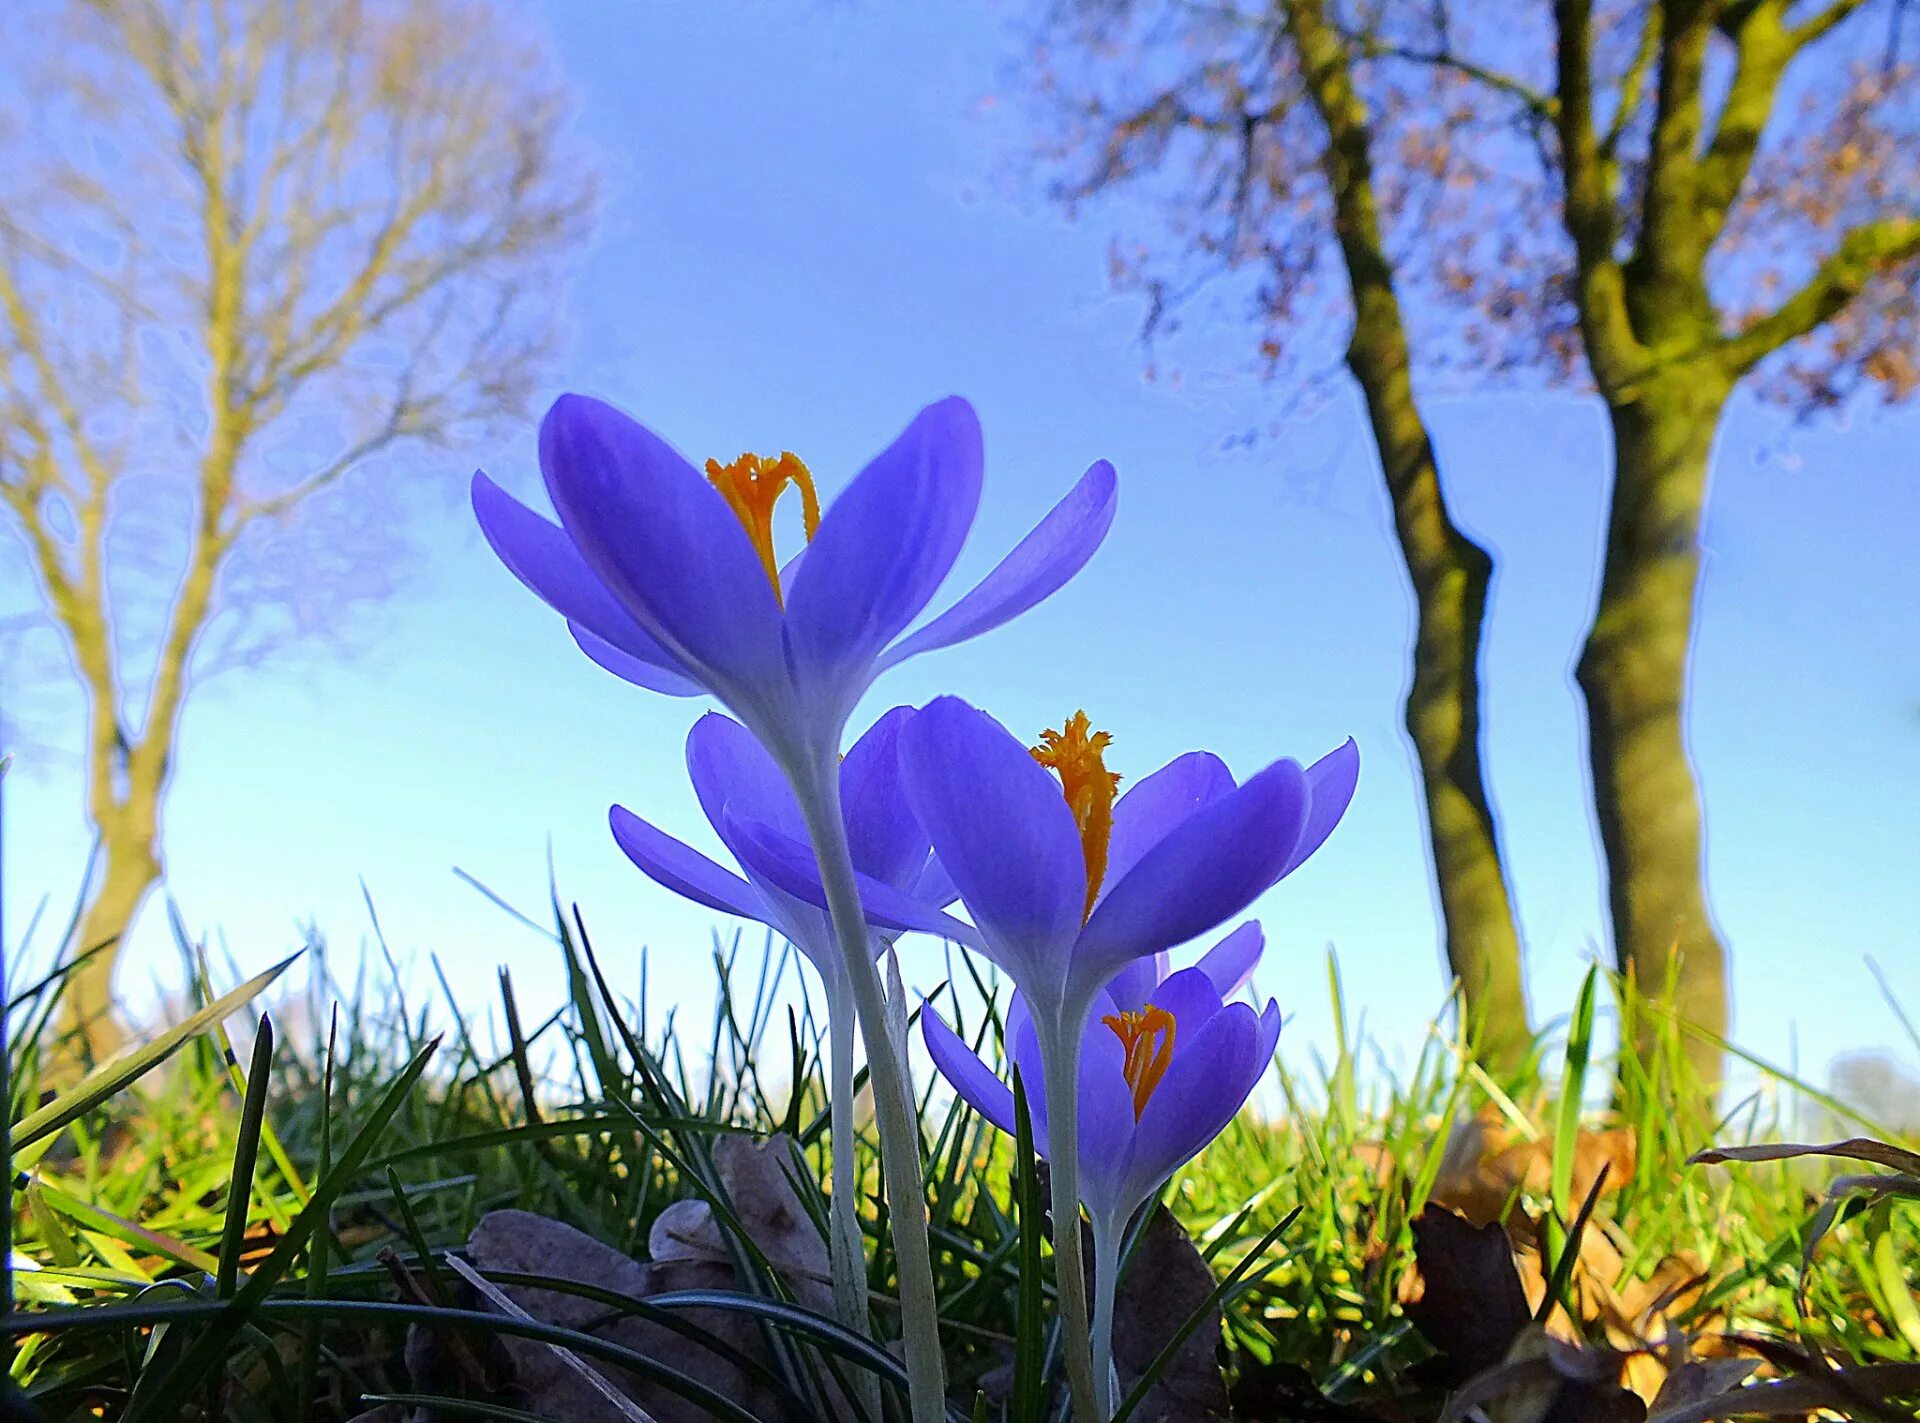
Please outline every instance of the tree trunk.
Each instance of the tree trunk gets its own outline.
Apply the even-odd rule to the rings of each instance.
[[[1521,950],[1481,757],[1480,654],[1492,559],[1454,524],[1446,508],[1430,439],[1418,416],[1404,371],[1397,379],[1357,352],[1349,358],[1366,401],[1393,509],[1395,527],[1416,602],[1416,632],[1404,718],[1420,766],[1432,866],[1439,899],[1448,967],[1460,986],[1465,1026],[1480,1061],[1499,1069],[1513,1068],[1524,1058],[1531,1041]]]
[[[1322,162],[1335,212],[1334,226],[1355,309],[1346,362],[1362,392],[1391,502],[1395,529],[1415,596],[1418,620],[1405,719],[1421,768],[1433,869],[1439,893],[1447,961],[1462,994],[1463,1023],[1481,1061],[1501,1069],[1524,1059],[1530,1040],[1521,951],[1481,761],[1479,657],[1492,559],[1454,524],[1445,503],[1432,443],[1413,394],[1409,344],[1380,220],[1372,169],[1368,112],[1352,81],[1352,57],[1320,0],[1295,0],[1286,9],[1286,24],[1297,46],[1309,95],[1328,131]]]
[[[140,816],[124,809],[116,819],[100,825],[102,870],[86,902],[73,945],[74,956],[92,953],[68,976],[62,999],[61,1032],[92,1066],[111,1059],[126,1040],[113,990],[113,977],[121,955],[121,941],[143,901],[162,873],[157,836],[143,831]]]
[[[1598,825],[1608,871],[1610,917],[1617,964],[1642,996],[1669,1007],[1679,1021],[1724,1036],[1728,1015],[1724,949],[1711,920],[1706,899],[1700,803],[1684,726],[1684,699],[1699,569],[1699,533],[1713,439],[1731,384],[1715,369],[1677,367],[1610,399],[1615,475],[1598,609],[1576,671],[1588,711],[1589,748]],[[1722,1052],[1682,1030],[1679,1035],[1697,1087],[1711,1093],[1721,1081]],[[1668,1026],[1658,1011],[1639,1021],[1636,1045],[1647,1062]]]

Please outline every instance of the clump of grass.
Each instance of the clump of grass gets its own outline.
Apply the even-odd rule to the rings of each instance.
[[[816,1169],[799,1183],[805,1208],[825,1225],[823,1034],[790,951],[735,945],[716,955],[721,987],[710,1023],[658,1012],[609,986],[579,915],[555,907],[551,935],[568,1002],[543,1022],[523,1022],[510,979],[486,1008],[457,1002],[441,976],[434,1002],[409,1003],[398,972],[338,984],[314,950],[304,998],[284,995],[238,1052],[222,1024],[258,1010],[259,979],[216,999],[204,959],[188,949],[203,1009],[116,1070],[42,1101],[58,975],[21,989],[9,1008],[16,1029],[7,1058],[12,1160],[11,1379],[44,1419],[348,1419],[377,1400],[419,1397],[398,1347],[410,1322],[540,1336],[536,1327],[461,1308],[445,1260],[487,1211],[508,1206],[543,1213],[636,1256],[661,1210],[687,1196],[720,1199],[711,1150],[722,1133],[786,1131]],[[1586,1232],[1604,1238],[1621,1287],[1684,1259],[1698,1268],[1661,1327],[1712,1339],[1745,1335],[1848,1361],[1910,1363],[1920,1359],[1920,1319],[1908,1277],[1918,1243],[1911,1211],[1885,1193],[1829,1211],[1815,1254],[1810,1224],[1827,1177],[1803,1162],[1705,1169],[1686,1160],[1709,1142],[1789,1133],[1793,1101],[1849,1112],[1780,1072],[1717,1121],[1686,1110],[1677,1036],[1654,1061],[1614,1071],[1591,1053],[1606,981],[1594,977],[1562,1030],[1509,1080],[1489,1078],[1459,1041],[1437,1029],[1405,1078],[1359,1067],[1365,1048],[1341,1035],[1330,1062],[1309,1080],[1282,1069],[1283,1117],[1244,1116],[1180,1175],[1166,1201],[1231,1288],[1221,1353],[1244,1418],[1279,1417],[1267,1401],[1306,1384],[1343,1403],[1419,1399],[1425,1345],[1400,1305],[1412,1258],[1411,1219],[1447,1186],[1447,1141],[1460,1124],[1491,1118],[1550,1162],[1544,1181],[1520,1179],[1506,1204],[1539,1221],[1550,1291],[1577,1325],[1588,1307],[1567,1261]],[[922,1106],[928,1197],[953,1380],[962,1395],[1020,1356],[1023,1389],[1044,1389],[1038,1196],[1018,1150],[929,1083]],[[829,1418],[833,1374],[892,1365],[768,1303],[756,1306],[792,1416]],[[1600,1124],[1630,1138],[1632,1168],[1606,1192],[1575,1199],[1575,1152]],[[579,1355],[642,1366],[724,1418],[729,1406],[659,1361],[635,1361],[593,1335],[547,1330]],[[958,962],[962,1033],[990,1047],[999,1033],[996,990]],[[877,1229],[870,1282],[877,1305],[891,1293],[892,1267]],[[973,1415],[1046,1417],[1029,1392]],[[1615,986],[1611,1008],[1626,1025],[1655,1009]],[[861,1180],[878,1183],[873,1142],[861,1141]],[[739,1268],[773,1291],[743,1240]]]

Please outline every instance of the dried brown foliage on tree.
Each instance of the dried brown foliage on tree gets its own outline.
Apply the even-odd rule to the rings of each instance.
[[[1146,291],[1155,328],[1220,281],[1249,302],[1251,358],[1271,375],[1312,376],[1341,352],[1373,409],[1393,394],[1365,369],[1368,276],[1395,296],[1397,325],[1425,387],[1474,381],[1590,388],[1605,402],[1613,428],[1615,474],[1599,608],[1579,666],[1617,959],[1651,991],[1672,983],[1676,1010],[1710,1036],[1726,1026],[1724,955],[1705,903],[1697,795],[1684,741],[1684,690],[1707,469],[1714,435],[1736,387],[1810,415],[1841,404],[1906,400],[1920,388],[1920,84],[1914,83],[1920,20],[1902,27],[1905,0],[1479,0],[1088,3],[1056,6],[1037,79],[1061,123],[1048,152],[1066,174],[1059,195],[1074,206],[1124,187],[1134,197],[1114,274]],[[1396,520],[1421,606],[1421,632],[1449,621],[1423,588],[1405,520]],[[1718,1052],[1702,1035],[1693,1066],[1714,1081]],[[1414,729],[1433,810],[1436,758]],[[1354,219],[1356,197],[1375,215],[1377,242]],[[1328,107],[1329,77],[1351,89],[1352,103]],[[1447,872],[1436,822],[1436,863],[1446,908]],[[1398,404],[1409,427],[1419,415],[1410,390]],[[1383,440],[1383,470],[1394,493],[1396,464]]]
[[[443,461],[420,455],[524,410],[551,337],[557,269],[589,223],[593,185],[565,139],[566,94],[540,57],[481,0],[47,0],[8,24],[36,41],[12,46],[9,81],[32,98],[0,140],[0,518],[24,549],[28,581],[84,695],[86,808],[102,850],[74,950],[115,943],[164,867],[160,819],[183,708],[196,677],[257,658],[382,590],[395,486]],[[110,947],[75,974],[68,1008],[96,1054],[115,1043]]]

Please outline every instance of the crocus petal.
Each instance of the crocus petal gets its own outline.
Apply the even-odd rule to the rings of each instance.
[[[1071,579],[1095,553],[1112,525],[1118,484],[1112,465],[1101,460],[1090,467],[1073,488],[995,568],[947,610],[891,648],[883,660],[889,666],[916,655],[976,637],[1003,624],[1041,602]]]
[[[1237,789],[1206,804],[1153,846],[1099,903],[1074,948],[1072,973],[1077,984],[1103,982],[1128,960],[1181,944],[1241,911],[1276,880],[1288,862],[1304,825],[1308,795],[1306,776],[1296,762],[1282,760],[1260,772]]]
[[[787,637],[797,676],[826,685],[871,667],[880,652],[926,605],[954,563],[978,508],[983,462],[980,426],[972,407],[957,397],[923,409],[902,435],[859,474],[827,511],[791,586],[787,606]]]
[[[686,755],[689,777],[706,816],[730,849],[745,862],[737,847],[728,840],[727,817],[767,824],[784,835],[803,841],[807,833],[798,805],[779,766],[751,732],[737,722],[716,712],[701,717],[688,734]]]
[[[1116,802],[1103,890],[1110,888],[1128,873],[1146,852],[1202,806],[1233,790],[1235,782],[1225,763],[1210,752],[1193,752],[1182,755],[1132,785]]]
[[[954,903],[959,897],[959,892],[937,857],[930,854],[920,871],[916,882],[908,887],[915,898],[934,906],[943,907]]]
[[[1030,995],[1060,981],[1070,944],[1080,921],[1085,898],[1084,860],[1075,822],[1057,783],[1018,740],[991,718],[956,698],[943,696],[915,715],[900,734],[900,760],[911,804],[989,949]]]
[[[748,869],[782,892],[821,909],[828,908],[816,858],[808,845],[763,823],[743,820],[727,811],[723,836]],[[987,952],[977,929],[891,886],[856,871],[855,879],[868,925],[884,932],[925,932]]]
[[[1154,990],[1167,975],[1169,956],[1163,952],[1128,962],[1104,987],[1119,1012],[1137,1012],[1145,1007]]]
[[[1174,1018],[1176,1027],[1176,1049],[1182,1039],[1192,1040],[1223,1007],[1221,996],[1210,978],[1202,969],[1195,967],[1173,974],[1156,987],[1150,998],[1152,1005],[1166,1011]]]
[[[703,695],[707,689],[684,674],[625,652],[594,633],[582,623],[569,621],[568,628],[579,648],[601,668],[630,683],[655,692],[678,697]]]
[[[1096,1214],[1113,1210],[1121,1204],[1121,1195],[1133,1156],[1136,1127],[1132,1089],[1125,1076],[1125,1049],[1119,1038],[1095,1013],[1083,1040],[1079,1082],[1079,1158],[1081,1166],[1080,1188],[1082,1197]]]
[[[1145,1199],[1181,1165],[1221,1132],[1243,1106],[1267,1061],[1258,1051],[1262,1036],[1261,1022],[1248,1004],[1234,1003],[1215,1014],[1189,1042],[1177,1044],[1173,1062],[1140,1115],[1127,1182],[1121,1194],[1125,1204],[1136,1204]]]
[[[1282,1017],[1277,1001],[1270,1000],[1261,1014],[1259,1042],[1256,1056],[1262,1073],[1271,1061],[1281,1031]]]
[[[905,890],[913,891],[929,861],[929,840],[908,803],[899,765],[898,738],[902,728],[914,714],[912,707],[897,707],[887,712],[850,748],[840,766],[841,799],[853,865],[863,873]]]
[[[637,867],[663,887],[704,906],[764,923],[771,922],[764,900],[749,882],[617,804],[611,808],[609,819],[616,842]]]
[[[1284,873],[1290,873],[1320,848],[1344,814],[1355,792],[1359,770],[1359,754],[1355,743],[1350,737],[1344,744],[1321,758],[1306,770],[1311,796],[1306,825]]]
[[[923,1038],[934,1064],[962,1099],[993,1125],[1010,1135],[1016,1135],[1016,1111],[1012,1092],[931,1007],[923,1004],[921,1019]]]
[[[1043,1159],[1051,1159],[1050,1134],[1050,1118],[1045,1089],[1045,1067],[1037,1031],[1022,995],[1017,992],[1010,1003],[1003,1027],[1010,1077],[1016,1073],[1027,1098],[1036,1154]]]
[[[684,679],[685,667],[636,622],[589,566],[564,530],[509,496],[483,472],[476,472],[471,485],[471,504],[486,541],[510,572],[526,587],[573,624],[584,628],[627,656]]]
[[[1264,950],[1264,933],[1259,921],[1248,921],[1233,930],[1203,955],[1196,966],[1208,976],[1220,998],[1227,999],[1244,987],[1251,977]]]
[[[603,402],[568,394],[555,402],[540,426],[540,459],[549,492],[567,533],[593,571],[649,633],[726,697],[786,684],[779,606],[749,537],[719,493],[686,459],[646,428]]]

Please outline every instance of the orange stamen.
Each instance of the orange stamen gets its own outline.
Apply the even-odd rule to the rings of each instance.
[[[777,601],[784,603],[774,545],[773,516],[778,499],[790,483],[800,488],[805,536],[810,543],[821,521],[817,493],[808,467],[792,452],[783,452],[778,458],[744,454],[727,465],[711,458],[705,464],[706,475],[740,520],[762,561]]]
[[[1112,739],[1108,731],[1092,732],[1087,714],[1079,710],[1063,724],[1063,729],[1042,731],[1041,744],[1030,751],[1037,761],[1057,773],[1081,836],[1087,883],[1083,920],[1090,915],[1104,879],[1112,830],[1112,810],[1120,776],[1105,767],[1103,756]]]
[[[1147,1103],[1171,1064],[1176,1027],[1175,1019],[1165,1009],[1150,1006],[1139,1013],[1127,1012],[1103,1017],[1102,1022],[1112,1030],[1122,1043],[1124,1050],[1123,1074],[1133,1091],[1133,1102],[1136,1120],[1141,1116]]]

